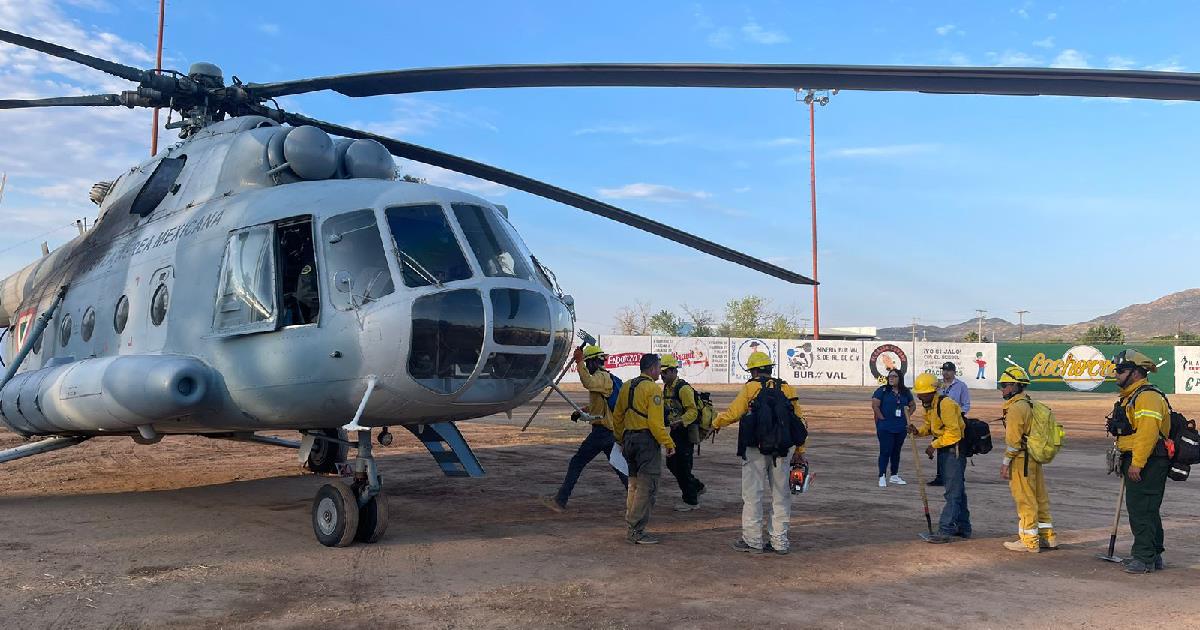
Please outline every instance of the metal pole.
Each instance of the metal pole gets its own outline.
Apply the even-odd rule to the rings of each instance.
[[[1019,316],[1019,328],[1018,341],[1023,341],[1023,318],[1024,314],[1028,313],[1028,310],[1020,310],[1016,311]]]
[[[163,36],[165,16],[165,0],[160,0],[157,43],[156,65],[154,70],[161,71],[162,67],[162,58]],[[151,156],[157,155],[159,128],[159,108],[155,107],[153,111],[153,118],[152,139]]]
[[[54,313],[64,298],[67,291],[67,285],[63,285],[59,290],[56,296],[48,309],[40,315],[32,330],[25,340],[24,344],[0,381],[0,390],[14,376],[36,342],[41,336],[53,317]]]
[[[817,201],[815,170],[815,99],[809,99],[810,127],[810,181],[811,203],[813,281],[818,280]],[[813,284],[813,340],[819,340],[820,331],[819,322],[819,285]]]

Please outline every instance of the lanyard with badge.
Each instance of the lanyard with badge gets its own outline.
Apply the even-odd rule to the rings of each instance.
[[[900,397],[899,393],[889,388],[889,393],[893,396],[895,404],[894,415],[896,418],[903,419],[904,404]]]

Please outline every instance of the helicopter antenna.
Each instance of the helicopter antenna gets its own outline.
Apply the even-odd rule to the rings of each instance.
[[[155,72],[161,72],[162,66],[162,56],[163,38],[165,15],[165,0],[160,0],[158,27],[157,48]],[[159,134],[159,107],[153,108],[153,120],[151,157],[157,154]]]

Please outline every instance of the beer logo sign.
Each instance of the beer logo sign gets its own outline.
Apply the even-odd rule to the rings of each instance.
[[[893,369],[898,369],[902,374],[906,374],[908,370],[908,358],[905,352],[899,347],[893,344],[884,344],[877,347],[872,353],[869,360],[869,367],[873,376],[880,385],[886,383],[886,374]]]
[[[1052,359],[1039,352],[1031,358],[1027,371],[1033,380],[1048,381],[1060,379],[1074,391],[1091,391],[1097,388],[1107,380],[1113,380],[1115,376],[1115,366],[1099,349],[1086,345],[1078,345],[1068,349],[1060,359]]]

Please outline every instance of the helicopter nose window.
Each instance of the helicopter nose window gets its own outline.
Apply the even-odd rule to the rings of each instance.
[[[387,208],[386,214],[396,247],[396,253],[405,285],[411,287],[420,287],[466,279],[472,277],[472,272],[448,223],[441,205],[425,205]]]
[[[494,338],[498,344],[525,346],[545,346],[550,340],[550,315],[546,300],[542,295],[531,291],[512,289],[494,289],[490,292],[493,310]]]
[[[482,297],[477,290],[458,290],[424,296],[413,302],[413,330],[408,369],[413,379],[423,386],[438,393],[451,394],[464,386],[478,363],[484,340],[484,315]]]
[[[500,226],[497,213],[492,209],[468,204],[452,204],[455,215],[481,267],[486,275],[492,277],[512,277],[533,280],[529,267],[522,254],[508,236],[507,232]]]
[[[326,257],[326,265],[331,283],[330,302],[337,308],[343,310],[353,310],[394,292],[394,284],[388,266],[375,216],[373,210],[360,210],[336,216],[326,220],[322,226],[322,236]]]

